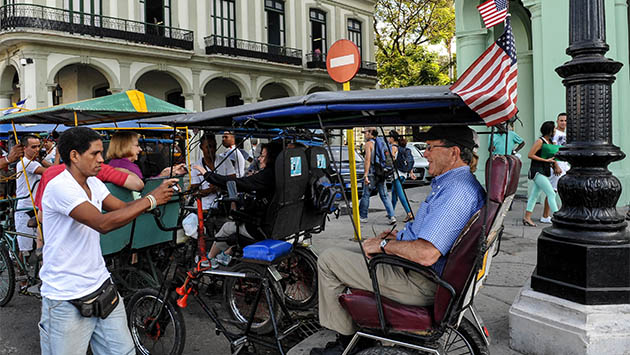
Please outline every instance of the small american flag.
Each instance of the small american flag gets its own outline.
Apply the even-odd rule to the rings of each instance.
[[[489,0],[476,7],[479,10],[486,27],[489,28],[499,23],[504,21],[508,11],[508,0]]]
[[[463,74],[450,88],[452,92],[461,97],[463,101],[485,121],[487,126],[491,126],[507,120],[514,116],[517,112],[517,63],[515,43],[510,24],[510,20],[508,15],[504,32]]]

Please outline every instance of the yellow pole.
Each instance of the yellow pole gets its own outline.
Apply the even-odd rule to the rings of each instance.
[[[74,121],[75,127],[78,126],[78,120],[76,111],[72,112],[74,113]]]
[[[30,187],[30,183],[28,179],[28,175],[26,172],[26,167],[25,167],[23,159],[20,159],[21,164],[23,169],[22,174],[24,174],[28,191],[29,191],[29,195],[31,202],[33,206],[33,211],[34,211],[37,224],[37,227],[39,232],[42,237],[42,242],[43,240],[43,234],[41,228],[40,222],[38,217],[32,192]],[[18,139],[14,121],[11,121],[13,129],[14,137],[16,145],[20,143]]]
[[[186,125],[185,129],[186,133],[186,156],[188,172],[190,184],[188,186],[190,187],[192,183],[192,174],[191,170],[190,153],[190,148],[189,135],[188,128]]]
[[[359,205],[357,183],[356,162],[354,154],[355,150],[354,129],[347,129],[346,132],[347,136],[347,140],[349,163],[351,187],[352,210],[354,223],[355,223],[357,236],[355,234],[355,241],[361,241],[361,231],[359,211]],[[343,91],[350,91],[350,83],[346,81],[343,85]]]

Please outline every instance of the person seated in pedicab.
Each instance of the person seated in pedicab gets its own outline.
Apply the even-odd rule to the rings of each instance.
[[[139,144],[139,133],[128,131],[122,131],[114,134],[111,138],[107,152],[108,163],[111,167],[124,169],[134,174],[141,179],[145,179],[139,167],[134,162],[138,160],[139,153],[143,150]],[[186,173],[185,164],[181,163],[163,169],[156,177],[167,177],[171,175],[182,175]],[[170,173],[172,168],[173,174]]]
[[[215,237],[224,238],[237,233],[242,236],[256,240],[265,239],[265,232],[272,228],[265,223],[265,216],[269,205],[275,193],[275,161],[282,149],[282,143],[273,142],[263,144],[258,160],[261,170],[253,175],[237,178],[233,176],[220,175],[199,165],[192,167],[202,174],[205,181],[225,189],[228,181],[235,181],[238,192],[245,192],[254,193],[255,201],[246,205],[243,212],[252,216],[251,221],[240,225],[233,221],[225,222]],[[225,242],[215,242],[209,255],[212,267],[218,267],[218,261],[228,265],[230,257],[219,260],[215,259],[221,251],[225,251],[224,255],[230,255],[229,245]],[[255,222],[260,220],[260,224]]]
[[[415,220],[408,222],[402,230],[390,230],[363,242],[363,248],[368,258],[379,253],[395,255],[431,268],[440,276],[446,262],[446,256],[457,238],[470,219],[485,204],[485,191],[470,170],[475,144],[472,130],[465,126],[435,126],[428,131],[425,156],[429,162],[429,173],[434,177],[431,182],[431,191],[416,213]],[[357,329],[352,319],[338,301],[338,297],[348,287],[372,290],[372,283],[363,256],[356,252],[334,247],[323,251],[318,258],[319,294],[319,317],[321,325],[338,333],[337,341],[327,344],[326,348],[313,348],[310,354],[341,354]],[[436,288],[436,284],[420,274],[389,265],[381,265],[377,271],[381,295],[402,304],[423,306],[432,305]],[[359,350],[372,345],[362,338],[354,349]]]

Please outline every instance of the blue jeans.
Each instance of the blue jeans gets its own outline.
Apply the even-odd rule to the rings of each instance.
[[[112,313],[104,320],[98,317],[82,317],[77,308],[68,302],[49,299],[45,297],[42,300],[42,313],[39,325],[41,355],[57,354],[72,355],[85,354],[89,343],[94,355],[109,354],[135,354],[135,347],[128,328],[124,305],[122,298]]]
[[[404,183],[405,177],[401,176],[398,179],[394,179],[392,186],[392,208],[394,211],[399,198],[404,209],[407,214],[411,213],[411,210],[403,190],[402,184]]]
[[[374,178],[372,177],[369,186],[363,185],[363,190],[361,199],[359,205],[359,213],[361,218],[367,218],[369,206],[370,198],[371,191],[377,188],[380,197],[383,203],[387,213],[388,218],[394,217],[394,210],[390,201],[385,183],[386,182],[381,182],[377,184],[374,183]]]

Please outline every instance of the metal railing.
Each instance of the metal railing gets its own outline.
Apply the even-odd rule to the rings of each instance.
[[[158,46],[179,48],[189,50],[193,50],[193,31],[186,30],[160,25],[128,20],[37,5],[25,4],[10,4],[0,7],[0,31],[9,31],[24,28],[32,28],[65,32],[77,34],[120,39],[138,43],[143,43]]]
[[[307,68],[315,68],[326,69],[326,53],[316,52],[313,52],[306,54],[306,64]]]
[[[302,65],[302,50],[282,46],[239,39],[215,35],[211,35],[204,38],[206,47],[206,54],[225,54],[229,55],[263,59],[273,62],[297,65]]]
[[[358,74],[362,74],[370,76],[377,76],[377,63],[373,62],[365,61],[361,61],[361,66],[358,71]]]

